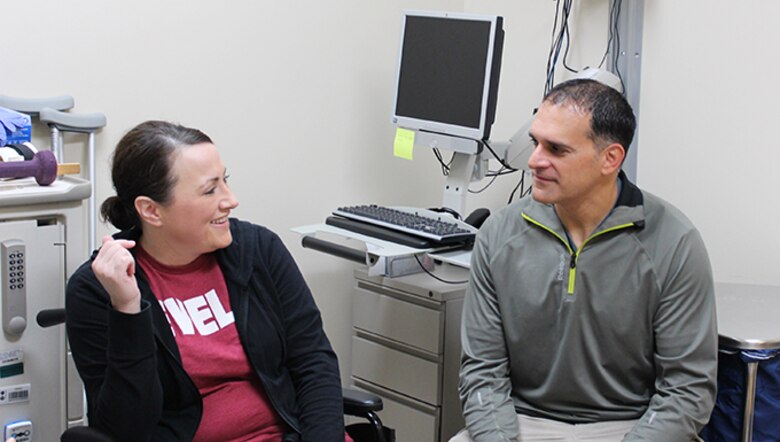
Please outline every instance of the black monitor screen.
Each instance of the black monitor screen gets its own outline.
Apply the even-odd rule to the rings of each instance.
[[[396,108],[396,115],[474,128],[479,128],[485,79],[491,28],[491,22],[418,16],[407,16],[403,40]]]
[[[502,16],[441,12],[405,11],[403,21],[393,123],[407,129],[475,140],[488,139],[495,114],[503,41]]]

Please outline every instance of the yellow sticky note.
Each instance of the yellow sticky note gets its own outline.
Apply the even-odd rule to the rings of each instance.
[[[394,154],[395,156],[409,160],[413,160],[413,150],[415,134],[415,131],[398,127],[396,132],[394,144]]]

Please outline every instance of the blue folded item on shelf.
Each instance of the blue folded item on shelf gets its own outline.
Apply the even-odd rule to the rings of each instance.
[[[19,143],[26,141],[30,141],[31,120],[30,116],[7,108],[0,107],[0,146],[4,146],[10,142]]]
[[[719,352],[718,371],[718,389],[716,403],[709,422],[699,435],[706,442],[731,442],[741,440],[746,390],[747,363],[758,362],[753,422],[752,441],[758,442],[780,441],[780,358],[777,357],[780,351],[776,349],[766,350],[742,350],[721,348]]]

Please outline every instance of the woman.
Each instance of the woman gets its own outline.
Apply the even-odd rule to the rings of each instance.
[[[148,121],[129,131],[118,143],[112,162],[112,179],[117,195],[107,199],[101,206],[101,215],[122,232],[104,238],[101,247],[69,280],[66,297],[67,329],[74,360],[86,388],[89,424],[119,440],[185,441],[189,440],[340,441],[345,440],[338,361],[323,330],[319,312],[297,266],[279,238],[265,228],[228,217],[239,203],[227,185],[226,170],[212,141],[201,131],[165,122]]]

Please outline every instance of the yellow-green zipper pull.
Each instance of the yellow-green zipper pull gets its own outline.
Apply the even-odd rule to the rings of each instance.
[[[567,292],[570,296],[574,294],[575,281],[576,271],[576,263],[577,253],[571,253],[570,257],[570,270],[569,275],[568,288]]]

